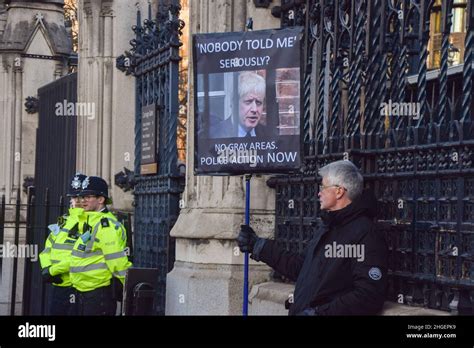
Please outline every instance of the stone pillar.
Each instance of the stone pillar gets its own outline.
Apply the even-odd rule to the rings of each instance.
[[[22,188],[24,178],[34,176],[37,118],[37,114],[27,114],[24,105],[26,97],[31,96],[36,97],[39,88],[53,81],[67,72],[67,59],[71,52],[71,41],[67,34],[64,24],[64,11],[60,3],[47,3],[36,1],[25,2],[12,0],[7,9],[2,2],[0,10],[0,109],[3,126],[0,134],[2,141],[0,148],[0,158],[2,165],[0,172],[0,195],[5,193],[7,203],[12,203],[17,188]],[[57,60],[48,59],[53,57]]]
[[[0,4],[0,36],[2,35],[5,27],[7,18],[6,11],[6,6],[3,1]]]
[[[14,93],[14,129],[13,135],[14,141],[14,159],[13,186],[13,191],[15,191],[20,187],[21,183],[20,172],[21,168],[22,142],[22,117],[23,112],[22,107],[23,96],[22,89],[22,78],[23,70],[21,66],[14,68],[14,74],[13,72],[14,85],[13,89]]]
[[[13,81],[11,72],[13,64],[13,57],[10,55],[2,55],[1,67],[0,94],[0,111],[3,116],[2,119],[2,129],[0,130],[2,140],[0,143],[0,156],[2,167],[0,174],[0,187],[1,193],[6,195],[7,202],[9,202],[12,191],[13,170],[14,156],[14,151],[12,132],[14,128],[13,99],[12,89]]]
[[[133,170],[134,157],[135,89],[135,80],[133,76],[127,76],[115,68],[115,61],[118,56],[131,48],[129,43],[135,36],[131,28],[136,22],[137,5],[141,10],[144,19],[148,12],[148,0],[133,1],[89,0],[78,0],[78,13],[80,24],[78,51],[79,55],[78,78],[78,102],[91,103],[95,106],[95,118],[78,118],[77,169],[88,175],[99,175],[107,181],[114,202],[113,208],[123,210],[131,210],[133,198],[131,194],[123,192],[120,188],[114,185],[114,175],[126,168]],[[153,11],[156,11],[156,0],[151,1]]]
[[[182,198],[184,206],[171,233],[176,239],[176,260],[173,270],[167,275],[166,315],[237,315],[241,313],[242,305],[243,273],[243,255],[239,253],[235,240],[240,226],[244,221],[245,185],[243,176],[227,177],[193,176],[194,115],[192,78],[190,78],[188,112],[186,176],[186,188]],[[190,23],[186,24],[191,33],[243,31],[248,17],[253,17],[254,29],[279,28],[279,21],[271,16],[270,9],[255,9],[253,1],[204,0],[190,2]],[[251,224],[264,237],[272,237],[274,222],[274,193],[266,184],[267,176],[253,176],[251,183]],[[251,260],[250,275],[250,285],[262,282],[269,278],[269,267]],[[192,61],[189,68],[189,77],[193,76]]]

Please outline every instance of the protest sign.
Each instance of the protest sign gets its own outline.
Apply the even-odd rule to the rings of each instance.
[[[216,175],[251,173],[285,173],[298,171],[301,163],[300,151],[301,147],[301,97],[300,42],[302,34],[302,28],[287,28],[279,30],[269,30],[229,33],[198,34],[193,36],[194,79],[195,93],[195,159],[194,164],[195,174]]]

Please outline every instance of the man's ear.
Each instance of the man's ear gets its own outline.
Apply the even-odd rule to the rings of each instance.
[[[98,197],[98,202],[101,204],[105,205],[105,201],[106,201],[105,197],[101,196]]]
[[[336,194],[336,198],[339,199],[344,198],[342,197],[346,194],[346,190],[342,189],[344,188],[338,187],[337,190]]]

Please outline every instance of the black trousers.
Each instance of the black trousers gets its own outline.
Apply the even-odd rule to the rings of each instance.
[[[76,290],[72,287],[61,287],[53,285],[52,284],[50,293],[49,306],[48,314],[55,316],[72,316],[77,315],[77,299]]]
[[[117,303],[112,294],[112,286],[108,286],[85,292],[77,291],[78,307],[78,315],[87,316],[114,316],[116,312]]]

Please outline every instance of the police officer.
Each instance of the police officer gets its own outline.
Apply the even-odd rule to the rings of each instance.
[[[45,243],[45,249],[39,254],[42,271],[43,282],[53,284],[49,304],[49,315],[76,315],[75,292],[69,276],[69,265],[72,249],[76,241],[81,234],[85,219],[84,211],[81,206],[81,202],[78,196],[81,190],[82,181],[87,177],[79,172],[73,176],[66,196],[70,197],[70,203],[71,207],[66,215],[59,217],[57,224],[53,224],[48,226],[50,233]]]
[[[322,212],[321,217],[323,223],[310,242],[303,254],[289,252],[279,246],[276,241],[259,238],[250,226],[243,225],[237,241],[241,251],[250,252],[253,259],[264,262],[289,279],[296,282],[292,304],[288,302],[290,315],[374,315],[380,312],[384,303],[387,280],[387,261],[388,250],[383,233],[377,229],[373,221],[377,210],[375,197],[367,191],[363,192],[363,178],[356,166],[351,161],[336,161],[320,169],[319,174],[323,178],[318,193]]]
[[[74,245],[71,258],[70,275],[72,283],[78,294],[79,315],[115,315],[117,299],[114,295],[114,278],[121,287],[123,285],[126,271],[131,265],[126,252],[126,232],[123,226],[107,209],[106,205],[112,203],[109,196],[107,183],[101,178],[96,176],[88,176],[82,183],[82,190],[80,194],[87,219],[87,224],[84,228],[84,232]]]

